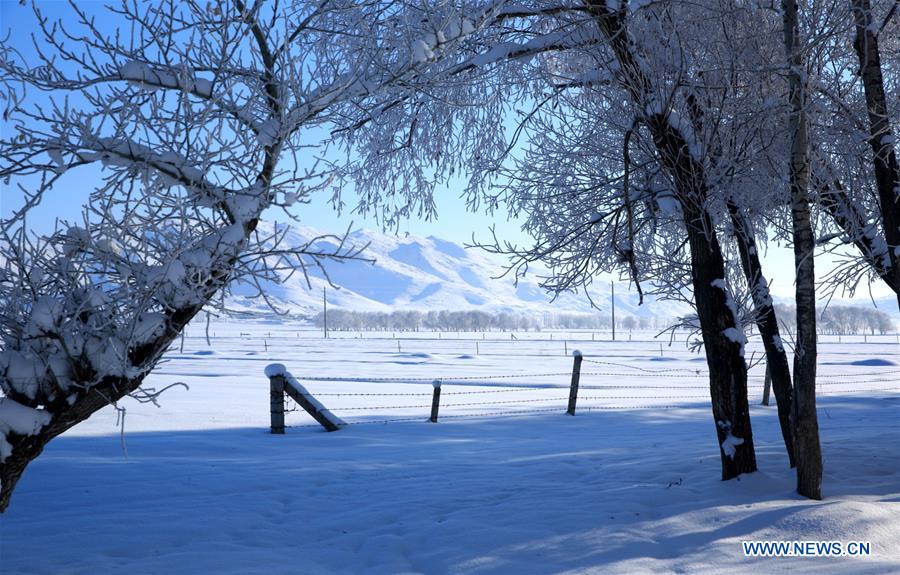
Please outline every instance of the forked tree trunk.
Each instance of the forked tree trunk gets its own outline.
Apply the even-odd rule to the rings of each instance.
[[[783,439],[791,467],[795,467],[795,458],[790,420],[792,407],[792,385],[790,369],[786,351],[781,340],[777,317],[759,257],[754,234],[751,227],[733,201],[728,201],[728,207],[737,240],[743,271],[747,281],[755,309],[756,321],[765,350],[768,370],[776,399],[778,416]]]
[[[639,110],[647,110],[644,120],[651,134],[663,168],[674,183],[682,210],[691,252],[691,269],[695,301],[707,358],[713,415],[719,446],[723,481],[757,470],[747,396],[747,370],[740,339],[742,332],[732,311],[724,284],[725,272],[724,260],[712,220],[706,208],[708,190],[703,163],[692,157],[685,137],[670,123],[666,109],[657,109],[656,90],[637,57],[637,51],[627,30],[625,10],[615,10],[604,0],[583,0],[588,12],[607,42],[619,65],[621,85]]]
[[[784,28],[784,42],[790,70],[788,76],[789,80],[791,113],[789,124],[791,139],[790,178],[791,204],[796,281],[797,337],[794,360],[794,385],[793,426],[797,465],[797,489],[800,494],[813,499],[821,499],[822,464],[816,408],[816,363],[817,359],[814,254],[814,241],[808,196],[809,182],[809,154],[805,90],[800,68],[805,65],[799,49],[798,37],[799,33],[797,5],[794,0],[783,0]]]

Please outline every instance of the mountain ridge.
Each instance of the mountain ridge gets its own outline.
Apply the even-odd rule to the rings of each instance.
[[[267,295],[277,306],[295,315],[310,315],[322,310],[323,287],[329,306],[357,311],[389,311],[400,309],[430,311],[475,309],[493,313],[572,313],[609,314],[610,288],[609,283],[597,282],[592,286],[591,296],[601,309],[593,308],[584,293],[563,293],[554,298],[539,286],[542,270],[537,267],[516,283],[511,273],[504,276],[503,263],[485,252],[434,236],[394,235],[368,229],[356,229],[347,234],[347,241],[356,246],[368,245],[362,257],[375,259],[373,264],[361,261],[323,262],[324,271],[314,266],[307,270],[308,276],[296,274],[281,284],[269,282],[263,285]],[[629,290],[626,282],[616,282],[616,313],[621,315],[674,317],[691,312],[688,307],[678,302],[660,301],[646,295],[644,305],[638,305],[639,295]],[[239,312],[265,313],[267,306],[263,300],[250,298],[254,291],[247,286],[235,285],[228,303],[229,308]],[[311,227],[291,225],[283,237],[287,246],[295,247],[329,234]],[[324,251],[333,251],[338,245],[333,239],[320,239],[312,242],[312,247]],[[274,233],[275,225],[270,222],[260,222],[262,234]],[[279,232],[286,227],[278,223]]]
[[[400,309],[426,311],[461,310],[480,310],[492,313],[574,313],[610,315],[610,285],[605,281],[597,281],[591,287],[591,298],[601,309],[593,308],[584,293],[562,293],[555,298],[539,286],[540,278],[548,272],[539,266],[532,266],[532,271],[516,283],[512,274],[506,274],[503,261],[481,250],[464,247],[454,242],[435,236],[398,235],[362,228],[348,232],[346,241],[358,247],[368,246],[361,256],[376,261],[327,261],[322,263],[323,270],[313,266],[307,270],[308,276],[298,272],[281,283],[269,282],[262,284],[267,296],[281,311],[300,316],[310,316],[322,310],[323,288],[329,306],[348,310],[389,312]],[[628,282],[616,282],[616,317],[631,316],[670,319],[693,313],[685,303],[661,300],[645,295],[644,304],[639,306],[639,294],[630,290]],[[276,224],[264,221],[258,225],[263,235],[283,230],[286,247],[296,247],[312,241],[312,247],[329,253],[336,250],[338,236],[307,226]],[[234,285],[226,306],[237,313],[268,314],[272,311],[263,299],[251,297],[256,290],[246,285]],[[896,320],[900,320],[893,296],[875,299],[876,307],[888,313]],[[870,300],[833,299],[829,305],[873,306]],[[773,296],[776,302],[792,305],[791,298]]]

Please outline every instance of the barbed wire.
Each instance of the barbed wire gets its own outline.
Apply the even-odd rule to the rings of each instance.
[[[571,372],[555,372],[551,373],[523,374],[512,374],[477,376],[433,377],[338,377],[312,376],[292,376],[296,379],[303,381],[327,381],[350,382],[377,382],[396,383],[419,382],[427,382],[440,381],[444,383],[458,381],[493,380],[518,378],[541,377],[571,376]]]
[[[588,363],[613,366],[626,368],[648,373],[666,373],[679,371],[684,371],[692,373],[696,375],[707,374],[708,371],[698,369],[680,368],[656,369],[649,369],[631,365],[591,359],[583,355],[583,361]]]
[[[554,401],[564,402],[568,399],[555,397],[553,398],[525,399],[521,400],[509,400],[482,402],[449,403],[445,404],[440,404],[440,408],[459,407],[471,407],[487,405],[515,404],[526,403],[534,403]],[[370,410],[387,409],[428,409],[432,407],[431,403],[426,405],[404,405],[382,406],[356,406],[336,408],[336,411]]]
[[[572,374],[567,372],[526,373],[447,377],[376,377],[292,376],[303,381],[356,383],[432,383],[438,381],[445,385],[477,386],[481,382],[515,379],[559,377],[569,378]],[[560,402],[560,407],[455,414],[442,414],[440,419],[517,417],[552,412],[564,412],[564,403],[569,397],[553,397],[447,403],[439,405],[442,409],[455,408],[476,408],[489,406],[530,404]],[[845,389],[825,389],[818,392],[823,395],[836,395],[844,393],[871,393],[900,391],[900,387],[864,388],[853,388],[853,384],[870,384],[880,382],[897,383],[896,378],[872,377],[900,373],[900,369],[844,374],[821,374],[817,376],[817,387],[845,386]],[[624,368],[631,372],[603,371],[584,371],[579,374],[583,377],[624,377],[637,378],[662,377],[666,379],[705,379],[709,375],[708,371],[688,368],[650,369],[620,363],[584,358],[586,363]],[[710,400],[709,393],[682,395],[583,395],[577,398],[580,402],[597,401],[640,401],[645,402],[683,400]],[[442,395],[474,395],[525,392],[557,391],[571,386],[563,384],[524,384],[485,390],[457,391],[444,391]],[[694,385],[621,385],[580,385],[581,390],[628,390],[638,393],[645,390],[705,390],[701,381]],[[339,392],[303,393],[309,397],[425,397],[434,394],[431,390],[427,392]],[[578,405],[577,411],[631,410],[642,409],[692,409],[687,405]],[[376,405],[337,407],[334,411],[374,412],[384,410],[409,409],[431,409],[431,404],[411,405]],[[383,424],[399,422],[423,422],[429,420],[424,416],[382,418],[378,420],[350,421],[346,425]],[[285,414],[301,410],[296,403],[285,396]],[[763,389],[764,385],[751,383],[746,386],[747,390]],[[758,380],[766,376],[748,373],[748,380]],[[287,427],[317,427],[317,424]]]
[[[821,394],[829,394],[850,393],[867,392],[896,391],[900,391],[900,388],[879,388],[875,389],[856,389],[834,390],[826,390],[819,393]]]
[[[533,386],[526,385],[513,387],[504,387],[499,389],[464,391],[442,391],[442,397],[454,395],[475,395],[526,392],[547,392],[571,388],[568,384],[540,384]],[[641,385],[637,387],[633,385],[607,385],[585,384],[578,386],[583,390],[618,390],[673,389],[700,390],[709,388],[702,383],[695,385]],[[318,392],[308,395],[318,397],[428,397],[433,396],[433,391],[427,392]],[[817,382],[817,387],[824,387],[857,383],[896,383],[895,379],[870,379],[862,381]],[[764,389],[764,384],[748,384],[747,390],[757,390]],[[844,391],[861,391],[851,387]],[[889,388],[880,388],[875,391],[892,390]]]
[[[455,414],[442,414],[439,419],[482,418],[486,419],[525,416],[544,413],[565,413],[565,407],[559,407],[509,411],[501,411]],[[630,410],[646,410],[693,409],[688,405],[578,405],[575,412]],[[383,424],[405,422],[429,422],[428,416],[417,416],[390,418],[376,420],[344,421],[349,426],[354,425]],[[441,407],[466,406],[526,403],[532,400],[505,402],[489,402],[466,404],[448,404]],[[595,399],[649,399],[644,397],[630,397],[586,396],[578,399],[584,400]],[[387,409],[391,407],[377,406],[367,406],[358,408],[343,408],[343,410],[364,410]],[[285,425],[291,428],[319,428],[320,424],[302,424],[300,425]],[[710,399],[705,396],[682,396],[680,397],[659,397],[650,399],[668,399],[696,398]],[[420,406],[397,406],[397,408],[406,408],[423,409],[430,408],[430,404]],[[864,390],[858,391],[900,391],[900,387],[890,389]],[[564,401],[559,398],[549,398],[537,401]]]
[[[459,414],[448,414],[439,416],[439,420],[467,418],[496,418],[526,416],[534,414],[555,412],[560,414],[565,413],[565,408],[547,408],[512,411],[502,411],[487,413]],[[680,406],[661,405],[663,406],[590,406],[578,407],[576,411],[626,410],[643,409],[662,409],[687,408]],[[384,424],[398,422],[430,422],[427,416],[414,417],[392,418],[377,420],[345,421],[346,425]],[[322,427],[318,424],[303,424],[299,425],[286,425],[285,428],[315,428]]]
[[[580,396],[578,401],[617,400],[682,400],[686,399],[695,400],[699,399],[709,401],[709,395],[681,395],[677,396]],[[529,403],[566,402],[566,397],[545,398],[501,401],[450,403],[441,405],[441,408],[490,406],[495,405],[515,405]],[[431,409],[430,403],[420,405],[394,405],[356,406],[340,407],[333,410],[338,412],[351,411],[371,411],[402,409]],[[627,409],[669,409],[677,407],[686,408],[685,406],[637,405],[627,406],[580,405],[578,410]],[[890,389],[880,389],[850,390],[854,392],[900,391],[900,387]],[[459,417],[482,414],[449,414],[441,417]],[[846,390],[823,392],[823,394],[831,395],[848,392]],[[289,409],[286,413],[297,411],[297,409]],[[550,409],[554,410],[563,409],[561,407]],[[502,415],[508,412],[495,412]]]
[[[583,395],[577,397],[578,401],[599,400],[656,400],[711,399],[707,393],[697,395],[667,395],[663,396],[645,395]],[[477,402],[449,403],[441,404],[440,408],[461,407],[473,407],[489,405],[536,403],[555,401],[565,402],[569,397],[546,397],[538,398]],[[369,411],[399,409],[429,409],[432,404],[407,405],[379,405],[338,407],[335,411]],[[900,388],[873,388],[866,389],[824,390],[820,394],[832,395],[844,393],[900,391]],[[297,409],[285,409],[286,413],[297,411]],[[315,397],[312,393],[301,394],[308,397]],[[629,389],[624,386],[614,386],[619,389]],[[357,396],[366,394],[345,394],[349,396]],[[696,388],[680,387],[679,389],[698,389]],[[527,390],[536,391],[530,388],[523,388]],[[394,394],[384,394],[389,397]],[[751,389],[760,389],[758,386]],[[314,394],[321,396],[327,394]],[[664,387],[660,386],[655,389]]]
[[[453,395],[466,395],[489,394],[518,392],[529,391],[533,392],[546,390],[550,391],[567,388],[569,386],[557,385],[552,387],[548,386],[539,387],[527,386],[508,387],[499,389],[467,391],[442,391],[442,396]],[[349,396],[432,396],[434,392],[348,392],[344,393],[340,392],[328,392],[326,393],[316,393],[315,396],[330,396],[334,397]]]
[[[546,372],[541,373],[469,376],[411,377],[360,377],[338,376],[294,376],[297,380],[306,381],[339,382],[348,383],[429,383],[440,381],[444,384],[451,385],[455,382],[467,382],[467,386],[482,381],[491,381],[511,379],[561,377],[571,377],[571,372]],[[844,383],[860,383],[878,381],[894,382],[894,379],[872,379],[868,377],[900,373],[900,369],[877,372],[869,372],[854,374],[824,374],[816,376],[817,382],[821,385],[832,385]],[[627,373],[596,371],[583,371],[579,374],[584,377],[624,377],[645,378],[665,373],[667,379],[700,379],[709,374],[681,374],[635,368],[642,373]],[[480,393],[501,393],[501,390],[464,392],[460,391],[447,393],[469,394]],[[764,375],[748,374],[748,379],[763,379]],[[351,395],[348,393],[336,393],[333,395]],[[841,380],[836,383],[832,380]]]

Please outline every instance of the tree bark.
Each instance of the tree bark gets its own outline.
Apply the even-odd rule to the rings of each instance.
[[[705,210],[697,209],[688,202],[682,202],[691,249],[693,289],[708,364],[713,415],[719,444],[723,480],[731,479],[743,473],[749,473],[757,470],[747,395],[747,369],[743,354],[743,346],[725,335],[731,329],[740,330],[730,307],[723,283],[719,288],[713,282],[723,282],[725,276],[724,261],[709,215]]]
[[[747,396],[747,369],[743,354],[743,344],[728,336],[742,331],[729,304],[729,296],[724,287],[725,269],[724,260],[711,217],[705,207],[708,193],[705,172],[702,162],[692,157],[683,135],[670,124],[666,110],[656,109],[655,91],[638,60],[637,51],[626,28],[625,11],[611,9],[605,0],[583,0],[586,8],[607,41],[620,67],[620,82],[637,108],[645,114],[643,119],[651,134],[663,168],[674,183],[682,210],[690,247],[693,290],[708,363],[713,416],[719,445],[723,481],[757,470]]]
[[[165,333],[155,340],[132,348],[128,352],[130,365],[149,367],[136,378],[106,377],[94,385],[87,386],[71,406],[62,396],[45,407],[52,417],[49,423],[42,428],[38,434],[23,436],[13,433],[7,434],[6,438],[12,447],[12,452],[0,465],[0,514],[8,508],[13,491],[29,463],[40,455],[47,443],[72,427],[86,420],[97,411],[119,400],[138,389],[146,376],[188,324],[214,296],[220,287],[227,284],[232,274],[237,254],[233,254],[221,265],[210,265],[210,277],[206,281],[203,303],[193,304],[168,312]],[[277,147],[267,150],[267,163],[260,177],[268,184],[275,161],[268,162],[268,155],[277,153]],[[255,217],[243,223],[245,239],[256,229],[259,219]],[[84,381],[90,381],[92,368],[79,370],[84,374]]]
[[[790,421],[792,398],[792,381],[787,355],[781,340],[777,317],[759,257],[752,228],[734,202],[729,199],[728,209],[735,232],[743,271],[746,278],[754,305],[757,324],[766,354],[767,371],[770,376],[776,400],[779,420],[783,439],[791,468],[796,465]]]
[[[898,308],[900,305],[900,270],[900,253],[896,253],[900,245],[900,170],[896,156],[884,85],[877,32],[873,26],[870,0],[850,0],[856,28],[854,47],[859,59],[860,67],[859,71],[863,84],[870,127],[870,143],[873,153],[873,164],[884,230],[890,261],[891,284],[897,293]]]
[[[793,237],[796,277],[797,339],[794,360],[794,384],[793,425],[797,467],[797,489],[800,494],[813,499],[821,499],[822,463],[816,409],[816,363],[817,359],[814,254],[814,241],[808,196],[809,182],[809,156],[805,88],[801,72],[804,62],[799,47],[799,30],[797,4],[794,0],[783,0],[784,41],[789,67],[789,96],[791,108],[789,127],[791,136],[790,183]]]

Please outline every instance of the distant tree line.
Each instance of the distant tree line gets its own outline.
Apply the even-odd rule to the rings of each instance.
[[[598,314],[556,313],[540,313],[534,314],[502,312],[491,313],[478,310],[452,311],[445,310],[424,312],[415,310],[384,312],[366,312],[336,309],[327,311],[328,329],[339,331],[376,331],[380,330],[407,331],[537,331],[544,329],[611,329],[611,316]],[[654,317],[624,315],[617,318],[616,327],[623,330],[656,328],[666,323]],[[316,326],[321,328],[324,324],[324,317],[321,311],[313,319]]]
[[[850,335],[867,333],[872,334],[885,334],[893,331],[896,327],[894,321],[890,315],[880,310],[865,307],[830,305],[821,312],[817,319],[817,332],[824,335]],[[792,333],[796,330],[794,319],[795,315],[793,306],[783,305],[776,305],[776,312],[784,327]]]

